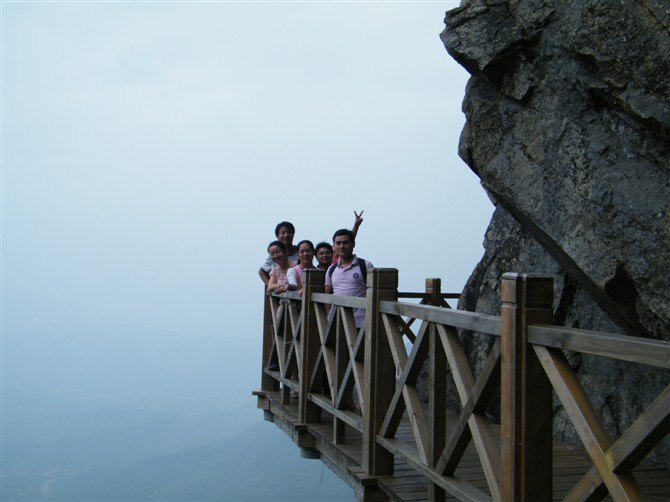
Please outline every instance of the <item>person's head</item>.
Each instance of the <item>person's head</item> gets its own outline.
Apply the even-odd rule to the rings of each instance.
[[[301,267],[304,268],[307,264],[310,268],[313,266],[314,250],[314,246],[312,242],[308,240],[301,240],[297,245],[298,255]]]
[[[352,231],[348,229],[340,229],[333,234],[333,246],[334,250],[341,257],[346,260],[352,256],[355,245],[355,238]]]
[[[315,251],[315,255],[318,263],[322,268],[330,266],[332,264],[333,250],[333,246],[326,242],[321,242],[316,245]]]
[[[271,258],[274,262],[278,264],[283,263],[287,260],[286,248],[285,244],[278,240],[271,242],[268,246],[268,252]]]
[[[279,241],[283,242],[286,245],[291,245],[295,234],[295,228],[293,224],[287,221],[283,221],[276,225],[275,231],[275,235]]]

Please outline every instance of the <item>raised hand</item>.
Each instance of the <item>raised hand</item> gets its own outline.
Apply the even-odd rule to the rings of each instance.
[[[360,213],[357,213],[354,209],[355,220],[353,228],[356,229],[358,229],[363,222],[363,218],[362,216],[364,211],[362,209]]]

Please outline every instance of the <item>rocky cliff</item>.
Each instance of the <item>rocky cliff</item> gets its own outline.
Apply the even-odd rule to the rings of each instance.
[[[461,135],[459,154],[476,174],[497,207],[484,240],[485,253],[464,290],[460,308],[488,313],[499,313],[499,277],[506,271],[551,273],[556,279],[555,322],[564,325],[670,340],[670,7],[667,0],[600,1],[596,0],[472,0],[447,13],[442,39],[449,53],[471,74],[463,104],[466,123]],[[618,436],[670,380],[667,373],[574,354],[571,360],[610,431]],[[478,365],[488,340],[468,338],[472,362]],[[574,434],[557,402],[556,431],[565,438]]]

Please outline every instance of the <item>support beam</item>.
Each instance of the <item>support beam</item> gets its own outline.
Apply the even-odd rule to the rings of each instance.
[[[502,279],[501,289],[502,311],[501,390],[501,431],[502,501],[552,500],[552,387],[527,338],[527,326],[531,324],[550,324],[552,320],[553,281],[551,277],[529,274],[505,273]]]
[[[377,443],[376,438],[393,396],[395,384],[395,369],[387,337],[385,336],[382,318],[379,308],[379,301],[397,301],[398,293],[398,269],[385,269],[368,270],[367,279],[366,330],[365,345],[365,404],[362,467],[367,475],[393,474],[393,455]]]

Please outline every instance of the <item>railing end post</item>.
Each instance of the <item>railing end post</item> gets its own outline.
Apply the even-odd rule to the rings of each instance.
[[[303,273],[303,282],[301,316],[301,329],[299,342],[302,346],[299,376],[300,374],[298,405],[300,422],[305,423],[319,420],[320,414],[320,408],[315,404],[309,401],[308,395],[311,390],[310,385],[310,379],[320,351],[320,342],[316,317],[316,308],[312,301],[312,293],[323,293],[325,289],[325,271],[316,269],[305,269]]]
[[[441,278],[426,278],[425,283],[425,295],[426,293],[425,301],[430,305],[436,306],[440,306],[441,302]]]
[[[553,314],[553,278],[547,275],[504,273],[501,282],[501,306],[502,328],[501,353],[501,490],[503,500],[510,501],[535,500],[552,500],[552,387],[539,361],[527,339],[527,327],[533,324],[551,324]]]
[[[377,444],[376,438],[392,398],[395,387],[395,368],[383,325],[380,305],[380,301],[398,301],[398,270],[394,268],[376,268],[367,272],[367,293],[364,368],[365,395],[362,467],[367,475],[378,475],[391,474],[393,470],[393,455],[384,448]]]

